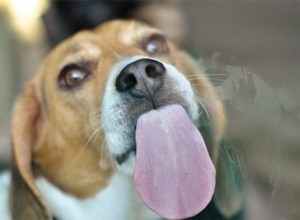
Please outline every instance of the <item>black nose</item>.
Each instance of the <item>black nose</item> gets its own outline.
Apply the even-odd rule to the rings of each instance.
[[[117,91],[122,92],[129,91],[133,96],[140,97],[153,97],[154,93],[161,88],[163,76],[166,70],[163,64],[157,61],[149,59],[140,59],[126,66],[121,72],[118,76],[116,80],[116,84]]]

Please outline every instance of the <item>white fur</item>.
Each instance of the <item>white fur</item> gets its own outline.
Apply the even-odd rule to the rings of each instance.
[[[8,172],[4,172],[0,174],[0,219],[3,220],[8,220],[10,219],[9,214],[9,210],[8,203],[9,205],[8,197],[9,189],[10,177],[10,173]]]
[[[97,220],[101,219],[108,220],[140,220],[145,219],[149,220],[160,219],[157,215],[152,212],[147,208],[143,204],[134,188],[132,176],[129,176],[122,173],[117,173],[111,178],[110,182],[106,188],[98,193],[93,197],[86,199],[82,199],[76,198],[63,192],[44,178],[40,178],[36,180],[37,185],[46,199],[50,209],[54,216],[61,220]]]

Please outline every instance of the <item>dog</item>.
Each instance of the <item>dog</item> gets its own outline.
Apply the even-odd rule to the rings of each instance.
[[[82,31],[57,46],[45,59],[23,93],[16,102],[12,126],[13,163],[11,172],[2,175],[2,183],[1,219],[39,219],[77,220],[88,219],[129,219],[193,218],[198,219],[227,219],[238,214],[242,208],[242,194],[230,167],[222,142],[226,122],[223,106],[210,81],[188,54],[177,48],[160,31],[139,22],[131,20],[116,20],[105,23],[93,30]],[[201,208],[196,207],[194,211],[180,215],[184,211],[174,209],[168,212],[174,201],[172,187],[184,191],[176,196],[180,196],[190,189],[180,188],[181,182],[189,179],[191,175],[189,171],[204,159],[209,161],[205,168],[209,174],[203,177],[195,177],[204,190],[201,191],[206,199]],[[196,159],[190,165],[186,165],[185,178],[169,180],[173,176],[163,169],[164,162],[172,161],[179,166],[188,162],[181,153],[177,155],[173,147],[182,141],[178,136],[182,136],[184,143],[190,143],[189,131],[196,132],[194,128],[201,134],[195,134],[200,141],[204,139],[200,153],[209,157],[197,159],[198,154],[192,153]],[[161,195],[171,193],[172,198],[162,195],[163,201],[154,202],[160,195],[152,190],[149,196],[145,191],[152,187],[153,178],[160,183],[156,186]],[[167,155],[168,149],[162,149],[160,142],[166,139],[174,144],[165,143],[175,155]],[[188,200],[179,209],[189,209],[188,206],[195,206]],[[169,130],[177,134],[175,142],[169,134]],[[154,174],[142,173],[149,167]],[[154,170],[156,163],[160,163],[161,168]],[[180,167],[171,171],[179,174]],[[166,181],[167,186],[161,186],[161,181]],[[177,128],[187,124],[188,128]],[[198,191],[197,183],[193,179],[195,187]],[[168,214],[179,211],[179,215]],[[12,181],[7,181],[10,175]],[[184,150],[186,145],[179,148]]]

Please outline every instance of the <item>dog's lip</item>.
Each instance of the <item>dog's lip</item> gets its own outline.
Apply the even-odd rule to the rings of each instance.
[[[118,164],[121,165],[127,160],[129,156],[133,153],[135,154],[136,152],[136,146],[131,146],[133,147],[128,148],[125,152],[120,154],[114,155],[114,157]]]
[[[136,153],[136,144],[133,145],[126,149],[123,153],[117,154],[114,155],[114,158],[118,164],[119,165],[121,166],[124,162],[126,162],[130,155],[133,154],[135,155]],[[137,117],[134,123],[134,127],[136,127],[137,120],[140,116],[141,115],[146,113],[152,110],[156,109],[158,109],[153,106],[152,108],[144,112]],[[134,129],[134,133],[135,135],[135,130],[137,129]],[[133,138],[135,139],[134,136]]]
[[[125,161],[126,162],[130,155],[133,154],[135,155],[136,153],[136,144],[133,145],[125,150],[123,153],[117,154],[114,155],[114,158],[118,164],[118,165],[122,165]],[[153,108],[141,114],[146,114],[146,113],[151,111],[152,110],[157,110],[167,105],[175,104],[173,103],[167,103],[169,104],[159,106],[158,108]],[[177,103],[174,103],[180,105],[188,112],[187,108],[181,104]],[[138,118],[141,116],[136,117]],[[136,127],[135,125],[134,127]],[[136,122],[135,123],[136,125]],[[135,135],[135,132],[134,133]]]

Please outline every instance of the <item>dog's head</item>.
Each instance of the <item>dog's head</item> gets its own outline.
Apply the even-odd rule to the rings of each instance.
[[[235,212],[240,206],[230,187],[231,181],[223,168],[218,166],[223,157],[219,147],[223,133],[225,121],[222,105],[211,84],[207,78],[187,54],[179,50],[159,31],[136,21],[115,21],[106,23],[93,31],[84,31],[67,40],[52,51],[42,64],[37,73],[16,105],[13,126],[13,141],[15,165],[13,174],[12,195],[12,206],[15,219],[21,213],[22,217],[29,216],[41,219],[51,215],[35,184],[34,177],[43,176],[64,191],[83,198],[91,196],[105,187],[113,173],[117,170],[131,175],[135,168],[135,131],[138,118],[145,113],[172,104],[180,104],[203,135],[211,158],[217,168],[218,177],[215,198],[217,205],[223,213],[229,215]]]

